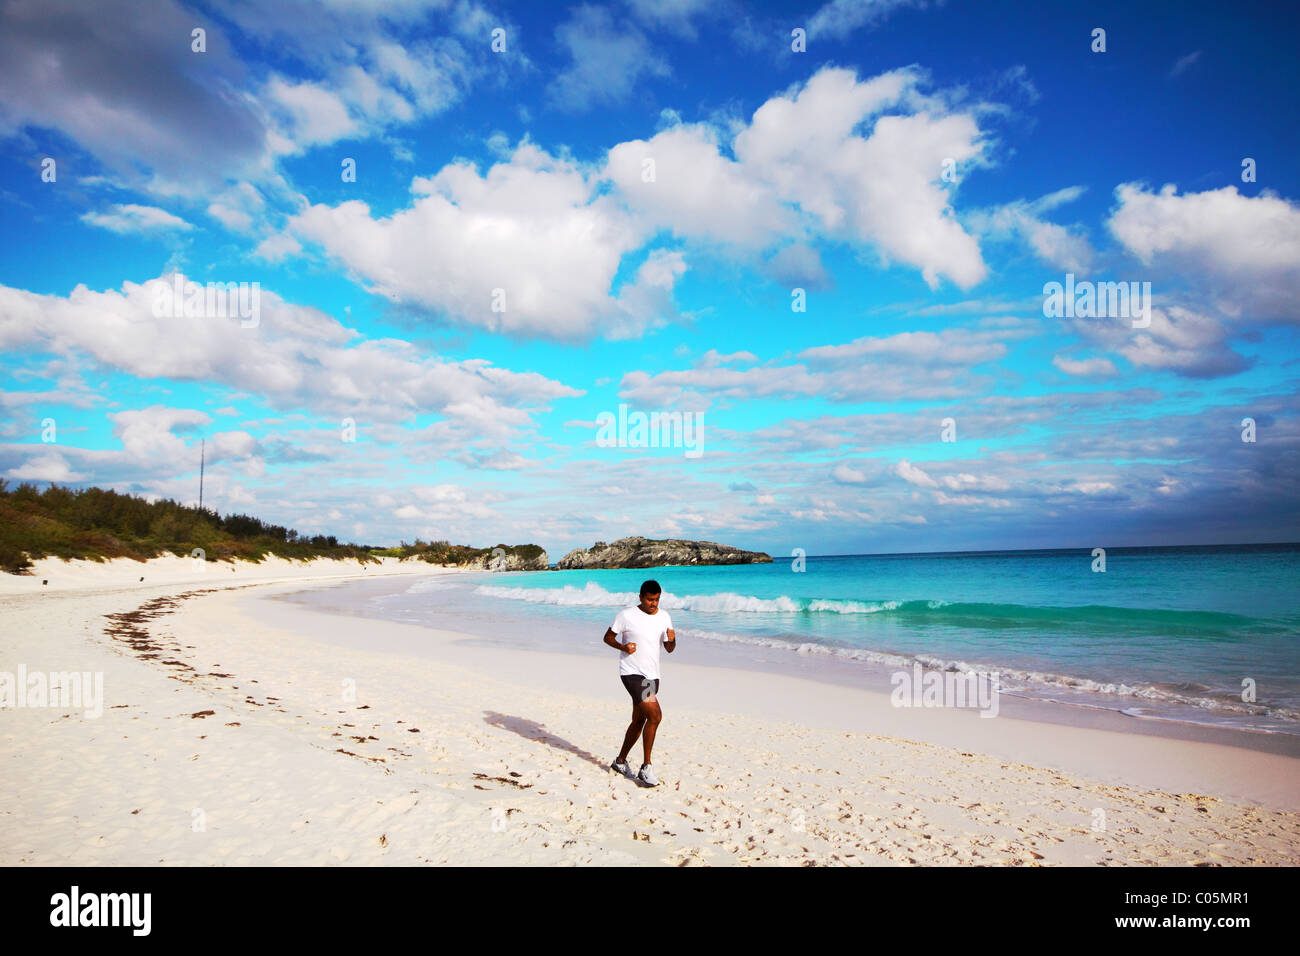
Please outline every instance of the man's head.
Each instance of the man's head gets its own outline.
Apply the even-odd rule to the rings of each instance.
[[[657,610],[661,594],[661,589],[657,581],[648,580],[642,583],[639,594],[642,608],[646,613],[654,614]]]

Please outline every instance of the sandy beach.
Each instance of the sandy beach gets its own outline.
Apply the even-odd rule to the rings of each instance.
[[[82,707],[18,706],[0,711],[0,764],[9,783],[0,797],[0,862],[6,865],[445,864],[468,865],[909,865],[1289,865],[1300,859],[1300,759],[1262,749],[941,709],[896,709],[885,694],[777,674],[694,665],[687,645],[667,660],[655,762],[663,786],[646,790],[608,770],[631,709],[616,681],[615,657],[511,650],[461,634],[317,611],[282,596],[358,578],[464,573],[391,561],[367,569],[331,562],[196,567],[182,558],[103,564],[45,559],[31,576],[4,575],[0,585],[0,673],[102,673],[101,713]]]

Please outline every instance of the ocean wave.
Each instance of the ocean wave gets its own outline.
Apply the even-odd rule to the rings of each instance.
[[[937,626],[997,630],[1029,627],[1046,634],[1105,631],[1199,638],[1231,639],[1244,626],[1259,632],[1285,628],[1282,623],[1224,613],[1160,609],[1131,609],[1094,605],[1074,607],[1036,607],[1012,604],[950,602],[943,600],[859,600],[781,596],[769,598],[729,593],[678,596],[665,591],[659,606],[674,611],[772,615],[776,620],[761,625],[769,634],[737,633],[722,629],[677,627],[684,637],[899,668],[921,667],[941,671],[998,673],[1003,690],[1010,694],[1105,708],[1134,716],[1156,716],[1149,708],[1167,708],[1204,715],[1208,724],[1220,718],[1276,721],[1290,728],[1300,722],[1300,709],[1275,704],[1242,702],[1238,690],[1200,685],[1104,680],[932,655],[878,651],[829,641],[809,640],[792,621],[790,633],[781,633],[780,617],[798,614],[876,615],[906,626]],[[557,606],[617,608],[637,604],[636,592],[612,592],[591,581],[582,587],[528,588],[481,585],[475,591],[483,596]]]
[[[919,664],[923,669],[964,673],[997,673],[1002,691],[1007,693],[1030,692],[1029,696],[1042,696],[1043,691],[1062,690],[1106,697],[1129,698],[1156,703],[1195,707],[1207,711],[1260,718],[1271,718],[1290,723],[1300,722],[1300,710],[1276,705],[1243,702],[1229,690],[1217,691],[1206,686],[1165,685],[1135,681],[1131,683],[1098,680],[1051,673],[996,666],[959,659],[948,659],[932,655],[892,653],[814,642],[685,628],[679,628],[682,637],[784,650],[804,655],[823,655],[837,659],[858,661],[898,668],[909,668]],[[1114,708],[1133,716],[1154,716],[1117,701]],[[1065,700],[1075,704],[1080,700]]]
[[[726,592],[706,595],[676,595],[664,591],[659,606],[667,610],[680,610],[749,613],[801,613],[828,612],[846,614],[865,614],[898,609],[900,602],[875,602],[823,599],[800,599],[786,596],[763,598]],[[474,592],[485,596],[560,606],[593,606],[624,607],[640,603],[637,592],[611,592],[590,581],[582,588],[567,586],[560,588],[527,588],[481,585]]]
[[[1277,623],[1228,613],[1190,610],[1125,608],[1100,605],[1047,607],[1000,603],[952,602],[940,599],[907,600],[779,597],[769,598],[725,592],[712,594],[678,595],[664,591],[659,606],[667,610],[730,613],[803,614],[835,613],[843,615],[882,614],[908,624],[931,624],[975,628],[1060,627],[1099,625],[1114,629],[1152,628],[1166,634],[1221,634],[1232,628],[1250,627],[1258,631],[1277,630]],[[623,607],[639,603],[637,592],[612,592],[591,581],[582,587],[528,588],[480,585],[475,592],[490,597],[561,606]]]

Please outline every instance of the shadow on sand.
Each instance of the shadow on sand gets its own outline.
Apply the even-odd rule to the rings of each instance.
[[[545,730],[543,725],[533,720],[487,711],[485,715],[485,722],[490,725],[511,731],[529,740],[544,743],[555,748],[575,755],[602,769],[607,769],[606,763],[589,752]]]

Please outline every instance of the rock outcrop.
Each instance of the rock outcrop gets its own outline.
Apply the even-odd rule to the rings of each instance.
[[[545,550],[534,544],[508,546],[503,544],[486,548],[474,548],[462,545],[452,545],[441,541],[432,543],[417,542],[415,546],[402,545],[409,553],[399,556],[402,561],[421,561],[446,567],[455,567],[476,570],[499,571],[543,571],[549,569],[549,557]]]
[[[575,549],[564,556],[557,564],[556,570],[587,569],[638,568],[683,565],[727,565],[772,562],[771,556],[761,552],[747,551],[713,542],[676,539],[649,539],[633,535],[611,543],[597,542],[589,549]]]

